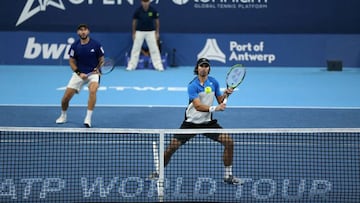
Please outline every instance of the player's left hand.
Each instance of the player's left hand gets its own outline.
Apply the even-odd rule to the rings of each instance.
[[[231,88],[227,88],[226,90],[225,88],[224,94],[228,95],[232,94],[234,90]]]
[[[95,69],[91,72],[94,74],[100,74],[100,72],[98,68],[93,68]]]
[[[224,111],[226,107],[226,104],[222,103],[221,103],[217,106],[216,107],[216,111]]]

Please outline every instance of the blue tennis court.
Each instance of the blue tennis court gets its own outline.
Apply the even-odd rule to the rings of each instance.
[[[54,123],[60,112],[60,101],[71,72],[68,66],[0,66],[1,96],[0,104],[1,140],[1,201],[12,202],[52,202],[61,200],[73,202],[121,202],[158,201],[156,182],[147,179],[148,175],[155,170],[153,143],[159,144],[159,134],[165,129],[165,147],[169,142],[173,129],[177,129],[182,122],[187,101],[186,85],[194,77],[191,67],[168,68],[165,72],[142,70],[128,72],[120,67],[109,75],[103,76],[93,117],[93,129],[85,129],[82,123],[86,112],[87,92],[86,88],[72,99],[68,113],[68,122],[60,125]],[[216,112],[214,116],[224,128],[229,129],[235,142],[233,173],[245,180],[244,186],[227,185],[222,182],[223,169],[221,157],[222,147],[202,136],[196,137],[175,154],[165,172],[165,201],[264,202],[338,202],[344,200],[357,203],[359,187],[359,143],[358,132],[335,132],[330,129],[351,129],[360,127],[360,97],[358,90],[360,83],[360,70],[356,68],[345,68],[340,72],[331,72],[323,68],[272,68],[250,67],[244,82],[230,98],[225,112]],[[223,67],[213,67],[210,72],[223,84],[227,69]],[[27,131],[10,131],[6,127],[27,127]]]
[[[248,128],[327,127],[351,128],[360,126],[360,95],[358,89],[360,85],[360,70],[356,68],[346,68],[342,71],[328,71],[324,68],[273,68],[249,67],[245,81],[231,97],[228,103],[229,110],[215,113],[225,128]],[[184,111],[188,101],[186,90],[187,84],[193,77],[193,67],[179,67],[175,68],[168,68],[164,73],[151,70],[141,70],[128,72],[121,68],[116,69],[113,73],[102,77],[100,90],[98,92],[97,107],[94,112],[93,121],[94,128],[177,128],[183,119]],[[60,101],[71,73],[69,66],[0,66],[1,96],[0,104],[1,112],[0,120],[3,126],[72,127],[82,127],[82,122],[85,115],[88,94],[86,88],[73,98],[70,104],[69,115],[69,123],[62,125],[55,125],[55,121],[60,111]],[[228,68],[222,67],[213,67],[210,74],[217,78],[225,89],[225,76]]]

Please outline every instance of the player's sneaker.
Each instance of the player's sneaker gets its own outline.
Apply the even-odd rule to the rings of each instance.
[[[149,177],[148,178],[148,179],[153,180],[155,180],[159,178],[159,174],[156,172],[152,172],[154,173],[151,173]]]
[[[156,70],[161,72],[164,71],[164,68],[162,67],[158,68],[155,68]]]
[[[134,68],[133,68],[129,66],[129,67],[126,68],[127,71],[131,71],[136,69]]]
[[[230,177],[224,178],[224,182],[229,184],[238,185],[243,184],[243,181],[239,178],[236,177],[232,175],[228,176]]]
[[[87,117],[86,117],[84,121],[84,123],[85,127],[90,128],[91,128],[91,119]]]
[[[58,124],[62,124],[67,122],[67,115],[65,114],[61,114],[59,118],[57,119],[56,120],[57,125]]]

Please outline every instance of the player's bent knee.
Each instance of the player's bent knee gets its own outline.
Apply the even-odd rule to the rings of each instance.
[[[175,140],[172,140],[169,146],[169,150],[173,152],[177,150],[181,145],[182,144],[179,140],[173,139]]]
[[[98,85],[93,85],[89,86],[89,91],[91,94],[95,94],[96,93],[98,89]]]
[[[220,136],[219,139],[221,143],[225,146],[229,147],[233,147],[234,143],[232,139],[229,135],[225,134],[224,134]]]
[[[71,100],[72,96],[71,94],[65,94],[63,97],[61,102],[63,103],[67,103]]]

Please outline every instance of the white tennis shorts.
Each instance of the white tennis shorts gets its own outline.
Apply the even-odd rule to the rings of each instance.
[[[67,88],[71,88],[76,90],[79,93],[83,86],[83,85],[92,83],[93,82],[99,83],[100,77],[100,75],[98,74],[91,74],[88,78],[84,80],[81,78],[75,73],[73,73],[71,78],[70,79],[68,83]]]

